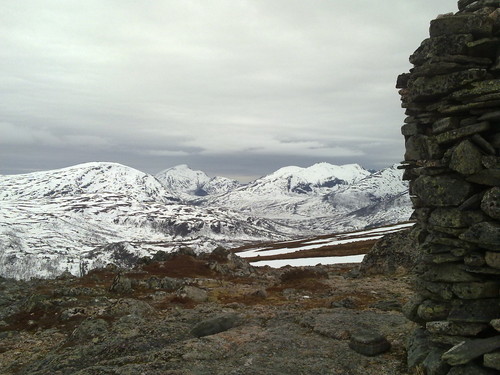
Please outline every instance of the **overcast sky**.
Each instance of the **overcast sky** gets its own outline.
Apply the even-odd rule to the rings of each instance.
[[[410,69],[408,57],[428,35],[429,22],[439,14],[456,11],[456,0],[343,0],[170,0],[142,1],[120,0],[64,0],[0,1],[0,175],[59,168],[89,161],[115,161],[152,174],[181,163],[209,173],[247,181],[288,165],[308,166],[321,161],[337,164],[358,163],[367,168],[380,169],[402,160],[403,144],[400,128],[405,117],[395,85],[397,75]]]

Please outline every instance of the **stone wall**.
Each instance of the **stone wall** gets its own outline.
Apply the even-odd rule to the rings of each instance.
[[[421,260],[417,266],[416,297],[405,306],[406,315],[421,326],[409,339],[408,364],[414,373],[453,375],[462,374],[499,374],[500,368],[500,119],[500,0],[459,0],[457,13],[440,16],[430,23],[430,35],[409,58],[414,68],[398,77],[397,84],[407,116],[402,127],[406,148],[404,167],[404,178],[410,181],[410,192],[417,222],[418,244]]]

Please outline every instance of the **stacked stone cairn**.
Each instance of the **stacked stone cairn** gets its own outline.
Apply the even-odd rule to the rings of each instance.
[[[416,297],[405,306],[406,316],[421,325],[408,340],[408,365],[414,373],[431,375],[484,374],[500,374],[500,0],[459,0],[457,13],[438,16],[430,25],[430,35],[409,58],[414,68],[398,77],[397,84],[407,116],[402,127],[405,143],[404,179],[410,180],[410,195],[415,209],[416,231],[420,259],[416,269]]]

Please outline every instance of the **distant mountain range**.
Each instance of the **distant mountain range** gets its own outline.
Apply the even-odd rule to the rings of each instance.
[[[187,245],[198,251],[212,250],[218,245],[229,247],[262,241],[283,240],[394,223],[407,220],[412,211],[405,182],[401,181],[401,172],[395,166],[373,173],[355,164],[339,166],[323,163],[316,164],[308,168],[286,167],[245,185],[223,177],[208,177],[203,171],[195,171],[184,165],[169,168],[153,176],[120,164],[99,162],[84,164],[57,170],[18,175],[0,176],[0,275],[22,278],[53,276],[67,269],[74,274],[111,262],[125,266],[132,263],[139,257],[153,254],[159,250],[169,251]]]

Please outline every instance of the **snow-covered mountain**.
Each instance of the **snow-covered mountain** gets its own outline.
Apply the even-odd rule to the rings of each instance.
[[[222,194],[241,186],[237,181],[227,178],[218,176],[210,178],[205,172],[197,170],[193,170],[186,165],[179,165],[160,172],[155,176],[171,194],[181,199],[188,201],[201,196]]]
[[[245,185],[220,177],[209,178],[204,172],[192,170],[184,165],[165,170],[155,177],[126,166],[114,163],[88,163],[63,169],[19,175],[0,176],[0,275],[26,278],[33,276],[53,276],[67,269],[76,275],[84,267],[93,267],[111,262],[125,264],[131,260],[163,250],[167,251],[188,245],[199,251],[211,250],[218,245],[229,247],[254,242],[288,239],[394,223],[407,220],[411,212],[406,183],[401,181],[401,171],[394,166],[373,174],[356,164],[337,166],[325,163],[316,164],[308,168],[286,167]]]
[[[152,176],[132,168],[116,163],[92,162],[56,170],[44,171],[18,175],[0,175],[0,200],[50,198],[66,196],[76,196],[83,193],[109,193],[125,195],[138,201],[170,202],[174,200],[162,184]]]
[[[122,258],[149,255],[159,250],[172,250],[181,246],[191,246],[201,251],[214,249],[217,245],[231,246],[240,243],[290,238],[291,229],[268,220],[253,217],[217,207],[207,208],[179,204],[171,198],[166,188],[154,177],[123,165],[111,163],[91,163],[58,170],[0,177],[0,275],[15,276],[22,273],[23,277],[55,275],[67,269],[76,274],[82,262],[91,265],[106,264],[111,254],[91,252],[93,249],[113,243],[127,243],[120,250]]]
[[[412,212],[407,183],[402,180],[402,171],[397,169],[396,165],[374,173],[366,170],[356,164],[337,166],[326,163],[319,163],[308,168],[286,167],[222,195],[208,197],[198,200],[198,204],[205,206],[217,206],[272,220],[281,224],[316,233],[360,229],[372,225],[374,220],[381,225],[389,224],[408,219]]]

